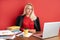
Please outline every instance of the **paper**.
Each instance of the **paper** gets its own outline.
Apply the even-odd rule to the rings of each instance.
[[[0,35],[13,35],[14,33],[9,30],[0,30]]]
[[[12,31],[15,35],[20,33],[23,32],[19,30],[16,30]]]
[[[0,39],[1,40],[7,40],[5,39]]]
[[[0,39],[14,39],[15,37],[15,35],[11,36],[0,36]]]
[[[24,32],[21,33],[16,36],[21,36],[21,34],[24,38]],[[28,33],[28,36],[26,37],[29,37],[34,33]]]
[[[29,37],[34,33],[28,33],[28,36],[26,37]]]
[[[0,30],[0,39],[14,39],[15,37],[14,33],[9,30]]]

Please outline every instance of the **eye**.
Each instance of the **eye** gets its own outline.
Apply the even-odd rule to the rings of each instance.
[[[28,7],[27,9],[29,9]]]

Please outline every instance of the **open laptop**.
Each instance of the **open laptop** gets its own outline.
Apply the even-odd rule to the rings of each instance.
[[[59,30],[60,22],[46,22],[48,23],[44,23],[44,27],[43,32],[42,34],[34,34],[33,36],[44,39],[46,38],[50,38],[53,37],[58,36],[59,32]]]

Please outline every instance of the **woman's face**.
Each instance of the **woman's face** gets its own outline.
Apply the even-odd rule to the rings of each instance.
[[[33,10],[32,6],[28,6],[26,9],[26,14],[29,15],[31,14]]]

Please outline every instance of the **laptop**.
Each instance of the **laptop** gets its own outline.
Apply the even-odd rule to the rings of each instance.
[[[34,34],[33,36],[44,39],[53,37],[58,36],[59,32],[59,30],[60,22],[46,22],[45,24],[44,22],[44,26],[43,33],[41,34]]]

